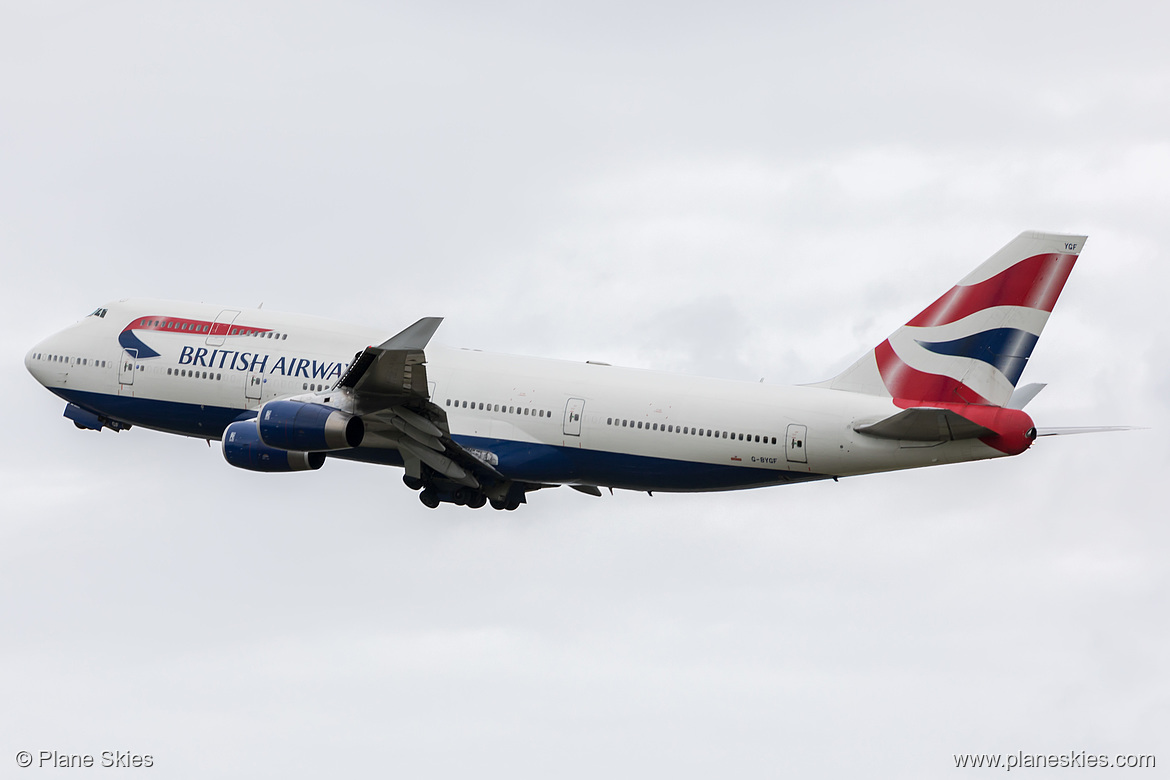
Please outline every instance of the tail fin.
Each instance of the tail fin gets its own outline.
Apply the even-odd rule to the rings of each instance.
[[[819,385],[830,388],[913,401],[1006,406],[1087,237],[1025,232],[998,251],[958,284],[838,376]]]

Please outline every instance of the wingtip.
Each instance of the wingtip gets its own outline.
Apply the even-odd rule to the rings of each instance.
[[[443,317],[424,317],[381,344],[379,348],[387,350],[394,349],[421,350],[425,348],[444,319]]]

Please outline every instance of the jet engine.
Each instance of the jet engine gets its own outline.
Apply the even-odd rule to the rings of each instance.
[[[355,448],[359,446],[364,436],[364,425],[360,418],[350,415],[335,408],[319,404],[282,400],[269,402],[261,409],[258,419],[259,438],[268,446],[286,450],[311,451],[324,451]]]
[[[224,458],[233,466],[254,471],[267,472],[288,472],[320,469],[326,458],[325,452],[312,452],[282,449],[268,446],[261,439],[255,418],[233,422],[226,427],[222,438]]]

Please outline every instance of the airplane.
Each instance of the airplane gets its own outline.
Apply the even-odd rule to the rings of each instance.
[[[1027,450],[1038,436],[1119,429],[1115,427],[1038,430],[1023,408],[1044,385],[1016,386],[1087,237],[1024,231],[838,376],[813,384],[786,387],[568,361],[485,353],[430,343],[442,318],[425,317],[393,336],[320,318],[262,310],[158,300],[126,299],[103,305],[77,323],[37,344],[24,358],[35,380],[68,403],[63,414],[81,429],[123,431],[135,426],[222,442],[223,457],[232,465],[261,473],[319,470],[328,458],[402,467],[404,483],[431,509],[443,503],[514,511],[535,490],[566,485],[594,497],[613,490],[688,492],[745,489],[1017,455]]]

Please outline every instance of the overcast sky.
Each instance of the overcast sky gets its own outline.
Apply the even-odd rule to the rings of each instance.
[[[0,449],[0,774],[14,773],[16,751],[151,753],[154,777],[817,777],[936,778],[953,773],[955,752],[1156,754],[1160,776],[1170,764],[1170,529],[1166,517],[1168,351],[1166,217],[1170,203],[1170,11],[1154,2],[826,3],[200,3],[0,3],[0,246],[4,447]],[[1020,458],[747,492],[690,496],[541,491],[516,513],[423,507],[394,470],[336,461],[311,474],[260,475],[230,468],[216,445],[139,430],[78,432],[22,366],[30,346],[111,299],[150,296],[311,313],[396,332],[422,315],[447,317],[436,339],[453,345],[779,383],[814,382],[836,374],[1025,228],[1086,233],[1090,238],[1023,379],[1050,385],[1027,409],[1040,426],[1138,424],[1148,431],[1042,440]]]

